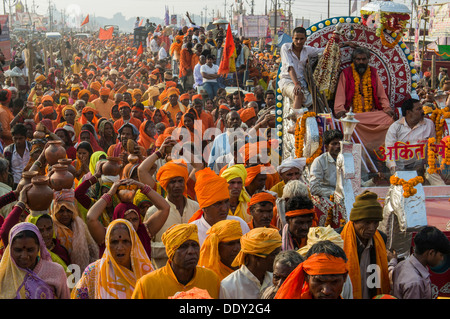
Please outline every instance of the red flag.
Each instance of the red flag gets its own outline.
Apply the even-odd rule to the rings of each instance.
[[[100,27],[98,38],[98,39],[103,40],[107,40],[112,39],[113,31],[114,31],[114,27],[111,27],[106,30]]]
[[[231,26],[229,22],[228,26],[225,44],[223,51],[222,58],[221,62],[220,62],[218,74],[228,74],[229,72],[229,60],[231,56],[234,52],[235,50],[235,46],[233,36],[231,30]]]
[[[138,49],[137,52],[136,56],[137,55],[138,56],[143,53],[143,46],[141,41]]]
[[[89,13],[84,20],[81,25],[82,26],[88,23],[89,23]]]

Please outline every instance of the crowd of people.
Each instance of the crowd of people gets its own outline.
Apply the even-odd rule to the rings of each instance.
[[[367,191],[357,196],[347,223],[336,225],[326,222],[313,203],[312,196],[330,197],[336,186],[336,159],[343,136],[339,130],[325,131],[323,137],[324,153],[310,164],[305,158],[280,159],[275,132],[276,77],[279,65],[283,62],[282,79],[290,85],[281,89],[294,100],[306,92],[300,80],[303,46],[295,36],[307,37],[301,29],[294,30],[294,41],[278,55],[262,46],[253,51],[254,42],[234,36],[235,50],[229,60],[229,72],[224,76],[218,73],[223,55],[226,31],[220,28],[208,31],[193,24],[178,30],[159,26],[149,36],[144,51],[127,36],[117,36],[111,40],[67,39],[66,53],[50,55],[39,50],[23,55],[26,47],[17,47],[13,61],[2,73],[0,96],[1,152],[0,165],[0,299],[176,299],[180,298],[223,299],[340,299],[370,299],[374,298],[431,299],[432,295],[428,266],[436,266],[450,251],[450,243],[441,230],[432,226],[424,227],[414,238],[414,252],[406,260],[399,260],[395,253],[386,249],[386,234],[376,229],[383,218],[383,209],[375,193]],[[55,140],[66,150],[62,159],[73,178],[71,188],[53,189],[53,200],[43,209],[32,208],[31,190],[38,175],[51,179],[57,168],[46,153]],[[118,163],[118,170],[112,173],[106,167]],[[311,167],[311,179],[305,179],[303,172]],[[29,66],[30,53],[38,64]],[[380,107],[385,116],[392,117],[388,109]],[[247,80],[254,84],[253,90],[247,90]],[[304,49],[314,55],[318,50]],[[359,50],[354,57],[367,53]]]

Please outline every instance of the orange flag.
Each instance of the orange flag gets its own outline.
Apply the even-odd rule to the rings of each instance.
[[[220,62],[218,74],[228,74],[229,72],[229,60],[231,56],[235,50],[235,46],[233,36],[231,30],[231,26],[229,22],[228,26],[225,44],[223,51],[222,58],[221,62]]]
[[[111,27],[106,30],[100,27],[98,38],[98,39],[103,40],[107,40],[112,39],[113,31],[114,31],[114,27]]]
[[[89,13],[84,20],[81,25],[82,26],[88,23],[89,23]]]
[[[139,47],[137,51],[137,56],[138,56],[143,53],[143,46],[141,41]]]

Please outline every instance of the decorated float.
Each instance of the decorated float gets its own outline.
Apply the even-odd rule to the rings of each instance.
[[[356,104],[340,119],[335,118],[332,111],[334,97],[340,72],[351,64],[352,47],[339,48],[339,43],[351,42],[370,51],[371,55],[369,65],[375,67],[389,100],[398,117],[402,117],[401,106],[403,101],[416,94],[415,90],[419,77],[414,65],[412,52],[402,40],[411,13],[406,6],[388,1],[373,1],[361,9],[361,17],[347,16],[330,18],[311,25],[307,30],[307,45],[326,48],[321,57],[315,61],[309,61],[305,74],[313,99],[313,107],[294,112],[289,99],[281,94],[281,90],[277,87],[276,106],[276,125],[280,154],[283,159],[290,157],[306,157],[308,165],[304,172],[304,181],[308,182],[310,163],[324,151],[322,137],[324,130],[339,129],[344,133],[344,139],[341,143],[341,150],[336,162],[337,180],[335,194],[329,198],[312,196],[315,206],[325,213],[320,217],[320,224],[337,228],[347,222],[356,196],[366,190],[376,192],[384,208],[384,219],[378,228],[388,235],[387,249],[395,249],[401,259],[411,254],[412,239],[415,233],[426,225],[433,225],[450,235],[450,177],[450,140],[449,136],[450,114],[448,109],[438,107],[429,117],[436,125],[436,138],[423,145],[412,145],[399,142],[392,147],[381,147],[375,150],[369,148],[362,142],[358,133],[358,122],[354,115],[361,111]],[[429,185],[414,171],[398,171],[391,177],[384,162],[389,159],[409,159],[415,156],[427,160],[428,173],[439,172],[446,185],[435,186]],[[444,262],[432,270],[433,292],[435,296],[450,297],[450,256],[446,256]],[[375,176],[383,177],[375,183],[366,183]]]

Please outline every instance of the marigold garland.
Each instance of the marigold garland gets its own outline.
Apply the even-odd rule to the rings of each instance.
[[[383,29],[380,34],[380,38],[383,45],[384,46],[385,46],[392,49],[393,48],[399,43],[402,37],[402,33],[399,33],[395,39],[394,42],[390,43],[386,40],[385,35],[383,31]]]
[[[316,116],[316,112],[307,112],[297,119],[295,129],[295,147],[296,157],[298,158],[303,157],[304,135],[305,137],[306,131],[306,122],[307,118]]]
[[[436,141],[439,143],[441,141],[444,131],[445,119],[450,118],[450,108],[448,107],[443,108],[445,109],[440,109],[438,108],[432,111],[432,115],[431,113],[430,118],[434,123],[435,125],[436,137]]]
[[[424,180],[422,176],[417,176],[407,181],[396,176],[391,176],[390,178],[390,182],[392,185],[401,186],[403,187],[403,195],[406,199],[407,198],[417,193],[417,191],[415,188],[416,185],[424,182]]]
[[[371,77],[371,70],[369,65],[366,70],[361,79],[359,74],[356,70],[354,62],[351,64],[353,76],[355,83],[355,92],[353,98],[353,112],[357,113],[368,112],[372,110],[373,100],[373,91]],[[363,92],[363,97],[360,91],[360,86],[362,80]],[[363,104],[363,99],[364,101],[364,107]]]
[[[436,143],[436,139],[434,138],[429,138],[428,141],[428,148],[427,152],[428,158],[428,168],[427,172],[430,174],[433,174],[437,172],[436,161],[436,154],[433,150],[433,149],[432,145]]]

